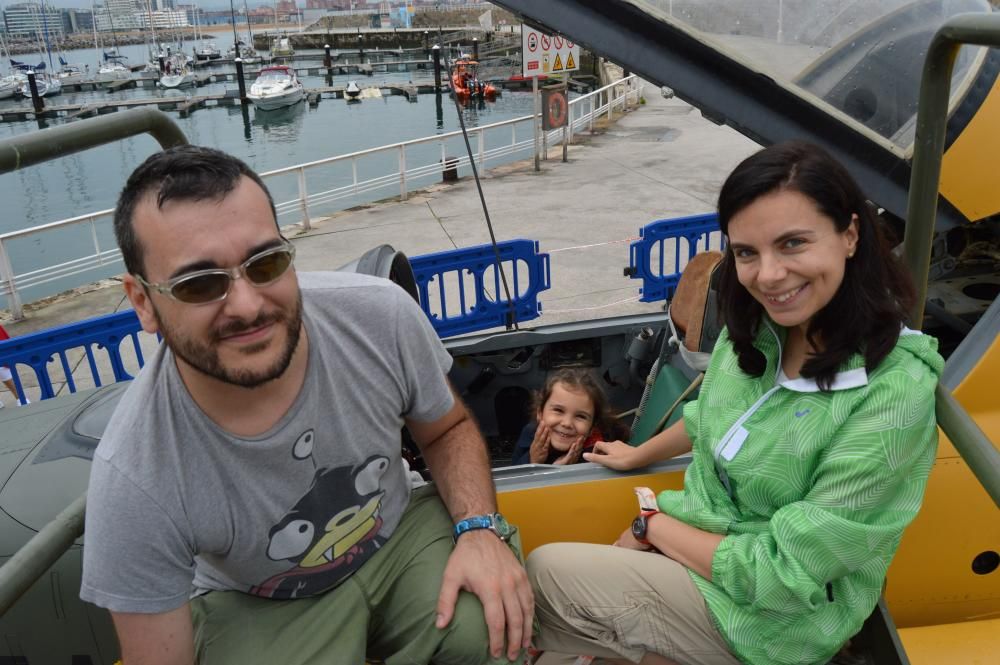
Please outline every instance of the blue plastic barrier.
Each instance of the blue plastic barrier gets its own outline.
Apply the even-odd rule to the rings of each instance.
[[[505,298],[499,271],[495,269],[495,253],[492,245],[483,245],[418,256],[410,258],[419,291],[421,305],[440,337],[446,337],[538,318],[542,309],[537,294],[551,287],[549,255],[539,253],[537,240],[518,239],[497,243],[511,291],[512,305]]]
[[[640,239],[630,244],[629,268],[625,271],[631,279],[642,279],[643,285],[640,289],[640,302],[652,302],[670,299],[675,291],[684,263],[700,251],[709,249],[710,234],[719,231],[717,213],[654,221],[640,229]],[[687,257],[683,256],[682,247],[687,244]],[[654,252],[658,255],[654,262]],[[668,266],[671,272],[666,272]]]
[[[441,337],[505,325],[509,312],[518,322],[538,318],[541,308],[536,298],[540,291],[550,288],[548,254],[539,254],[537,241],[519,239],[498,243],[514,298],[514,307],[487,294],[487,284],[495,295],[503,292],[498,272],[494,268],[494,253],[491,245],[458,249],[410,258],[418,285],[422,307]],[[127,310],[13,338],[0,343],[0,364],[12,367],[16,389],[24,394],[16,366],[27,365],[35,372],[43,401],[55,396],[48,366],[58,356],[70,392],[78,391],[66,353],[72,349],[83,348],[95,385],[101,386],[102,382],[95,358],[95,350],[107,352],[115,382],[133,379],[123,363],[119,345],[127,338],[132,339],[139,368],[145,364],[138,337],[141,326],[133,310]],[[457,284],[457,306],[447,301],[445,283],[451,274]],[[471,294],[467,293],[464,278],[472,276]],[[436,280],[437,287],[432,297],[431,286]]]
[[[133,379],[125,369],[119,346],[126,339],[131,337],[140,368],[144,361],[138,338],[141,327],[134,311],[129,310],[114,314],[98,317],[59,327],[31,333],[0,342],[0,364],[11,367],[16,388],[23,394],[22,386],[16,369],[16,365],[28,365],[34,372],[37,378],[42,400],[55,396],[47,365],[58,355],[70,392],[76,392],[76,385],[66,352],[75,348],[83,348],[96,386],[103,385],[94,355],[95,348],[107,352],[115,382]]]

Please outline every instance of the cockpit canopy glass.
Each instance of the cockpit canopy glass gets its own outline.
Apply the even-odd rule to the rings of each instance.
[[[754,71],[762,73],[849,122],[859,124],[907,152],[913,143],[919,84],[926,51],[936,30],[950,17],[963,12],[993,12],[990,0],[633,0],[653,20],[668,22],[695,35]],[[950,110],[954,109],[969,90],[976,72],[989,52],[986,48],[963,46],[954,69]]]

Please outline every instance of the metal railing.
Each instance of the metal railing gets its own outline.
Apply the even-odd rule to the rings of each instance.
[[[311,229],[314,214],[326,215],[358,204],[392,196],[405,200],[410,193],[431,183],[441,176],[443,169],[469,169],[469,158],[465,151],[455,156],[449,156],[449,140],[454,140],[456,153],[461,131],[454,131],[439,135],[391,144],[261,173],[265,180],[294,177],[297,197],[276,203],[279,224],[301,223],[306,230]],[[77,275],[89,274],[90,278],[63,288],[70,288],[111,275],[110,268],[121,264],[120,253],[113,240],[102,241],[102,233],[107,238],[114,209],[106,209],[22,230],[0,234],[0,294],[7,296],[8,307],[15,320],[23,317],[22,291]],[[593,131],[596,122],[637,102],[642,91],[634,75],[571,100],[568,127],[547,132],[543,145],[554,145],[565,137],[571,143],[576,132],[586,129]],[[70,229],[74,227],[89,227],[90,253],[64,262],[15,273],[10,258],[11,243],[30,237]],[[519,155],[531,155],[534,147],[532,132],[525,131],[518,137],[518,126],[531,126],[533,115],[517,118],[468,129],[477,167],[481,170]],[[362,162],[375,158],[396,162],[372,178],[359,175]],[[308,174],[340,169],[335,179],[328,174],[311,191]],[[291,215],[297,215],[297,220],[281,221]],[[436,145],[438,150],[426,149]]]

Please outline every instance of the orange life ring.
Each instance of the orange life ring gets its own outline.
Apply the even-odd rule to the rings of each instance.
[[[565,126],[567,118],[568,107],[565,92],[561,91],[553,91],[548,97],[545,113],[545,117],[547,129],[557,128]]]

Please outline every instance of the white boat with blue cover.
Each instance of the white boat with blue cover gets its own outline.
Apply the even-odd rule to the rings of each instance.
[[[251,86],[247,96],[250,101],[260,110],[270,110],[294,105],[304,98],[304,88],[294,69],[284,65],[273,65],[261,69],[258,77]]]

